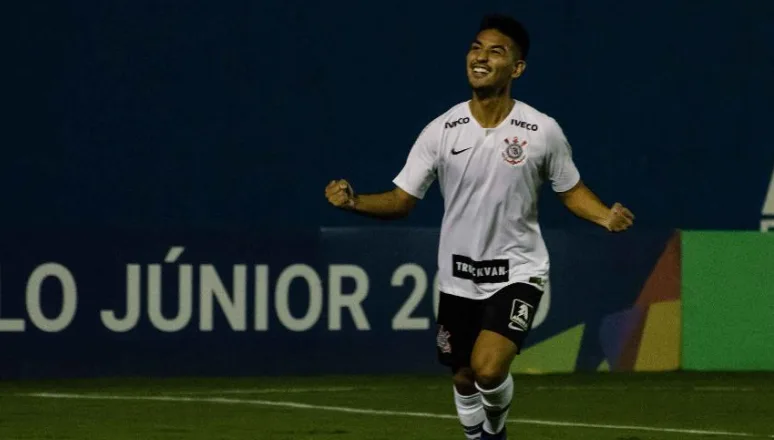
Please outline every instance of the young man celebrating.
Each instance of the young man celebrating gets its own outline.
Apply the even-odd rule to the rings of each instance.
[[[506,439],[505,424],[513,393],[510,365],[520,350],[532,324],[549,273],[549,258],[537,220],[537,199],[540,186],[546,178],[565,206],[576,215],[614,232],[623,231],[632,225],[634,215],[619,203],[607,208],[583,183],[572,159],[570,146],[559,125],[554,119],[524,103],[511,98],[511,82],[524,73],[530,38],[522,25],[512,18],[494,15],[484,18],[467,54],[467,77],[472,90],[472,99],[455,105],[426,126],[411,149],[404,167],[393,181],[396,187],[387,193],[356,195],[347,181],[331,181],[325,191],[327,199],[336,207],[379,218],[399,218],[407,215],[426,192],[433,181],[438,178],[445,205],[440,238],[438,259],[440,300],[438,319],[437,350],[440,362],[451,368],[453,376],[453,394],[459,418],[468,439]]]

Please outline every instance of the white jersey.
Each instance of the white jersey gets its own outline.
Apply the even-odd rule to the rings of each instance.
[[[546,178],[551,181],[554,192],[565,192],[579,183],[580,175],[572,159],[570,145],[556,120],[517,100],[509,115],[496,128],[483,128],[473,116],[467,101],[456,105],[426,126],[411,149],[404,167],[392,182],[408,193],[422,199],[434,179],[438,179],[445,206],[438,251],[439,289],[443,292],[473,299],[487,298],[506,285],[516,282],[532,284],[542,290],[548,278],[549,258],[538,222],[537,207],[539,188]]]

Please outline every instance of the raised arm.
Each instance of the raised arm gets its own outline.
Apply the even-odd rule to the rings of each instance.
[[[364,194],[356,195],[351,186],[346,180],[334,180],[329,183],[325,191],[326,197],[331,204],[339,208],[370,217],[384,219],[399,219],[407,216],[415,206],[418,199],[396,186],[392,191],[375,194]]]
[[[364,194],[356,195],[351,186],[346,180],[334,180],[328,184],[325,191],[327,199],[334,206],[366,216],[383,219],[395,219],[402,218],[408,215],[414,207],[417,201],[423,198],[426,192],[436,177],[439,131],[436,124],[430,122],[420,134],[411,149],[405,164],[401,171],[393,180],[395,187],[392,191],[374,194]]]
[[[630,210],[624,207],[620,203],[616,203],[609,209],[581,180],[573,188],[565,192],[558,193],[558,196],[564,205],[575,215],[603,227],[612,232],[618,232],[626,230],[633,224],[634,216]]]
[[[572,158],[572,150],[561,128],[552,118],[547,127],[547,137],[548,151],[547,170],[553,188],[565,206],[575,215],[605,228],[609,231],[616,232],[627,230],[633,223],[635,216],[618,202],[611,207],[606,206],[583,182]]]

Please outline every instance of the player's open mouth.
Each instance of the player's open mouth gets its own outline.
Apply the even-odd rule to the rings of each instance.
[[[482,77],[487,75],[491,71],[487,68],[482,66],[476,66],[472,68],[473,75],[477,77]]]

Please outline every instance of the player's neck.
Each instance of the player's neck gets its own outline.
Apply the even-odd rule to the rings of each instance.
[[[509,90],[503,90],[502,92],[489,95],[485,94],[473,93],[473,97],[470,102],[470,110],[473,116],[483,128],[492,128],[498,126],[510,113],[514,105],[514,101],[510,96]]]

